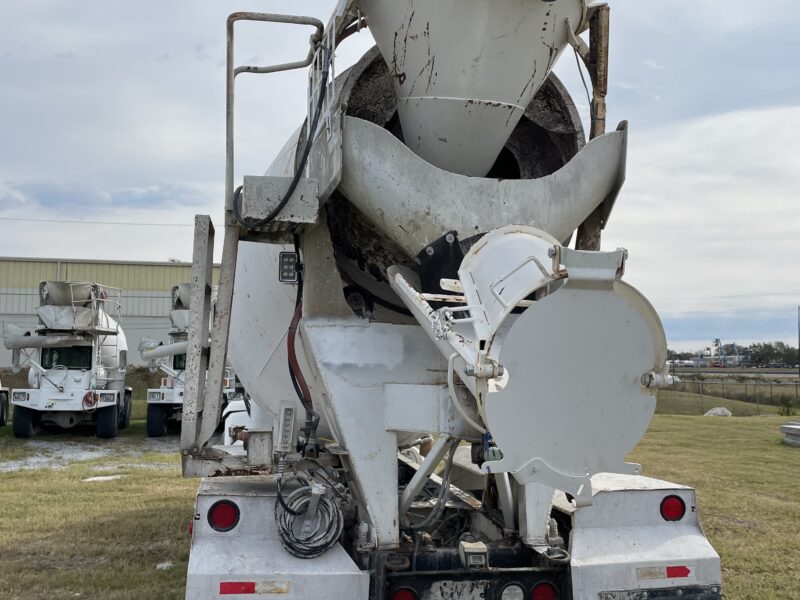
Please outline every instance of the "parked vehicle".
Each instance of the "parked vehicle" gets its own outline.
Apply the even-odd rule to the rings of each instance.
[[[648,300],[625,281],[626,250],[600,251],[601,234],[626,174],[627,128],[604,133],[609,13],[606,4],[582,1],[341,0],[327,26],[313,18],[236,12],[228,18],[226,220],[215,317],[207,340],[214,232],[210,217],[196,217],[193,277],[181,451],[185,476],[204,476],[195,501],[186,600],[261,597],[348,600],[589,600],[722,598],[720,560],[700,527],[694,489],[647,477],[625,458],[646,432],[656,407],[656,390],[673,382],[666,369],[667,347],[661,320]],[[307,122],[295,132],[265,174],[234,182],[234,79],[237,74],[266,73],[309,65]],[[307,62],[260,67],[234,65],[234,24],[244,19],[315,26]],[[226,356],[230,358],[251,398],[245,449],[218,444],[216,436]],[[594,85],[591,141],[586,144],[574,101],[550,71],[568,45],[585,58]],[[332,82],[335,49],[366,26],[378,45]],[[590,28],[591,48],[576,38]]]
[[[40,306],[37,310],[39,326],[31,331],[25,331],[13,325],[6,327],[4,345],[12,351],[12,362],[15,369],[28,366],[28,388],[12,390],[11,399],[13,406],[13,434],[19,438],[31,438],[37,427],[44,425],[72,428],[82,424],[94,424],[98,438],[113,438],[130,423],[132,390],[124,385],[127,363],[127,345],[125,335],[119,324],[121,290],[89,282],[42,281],[39,288]]]
[[[171,291],[170,326],[167,344],[146,338],[140,342],[139,351],[142,358],[150,363],[152,369],[159,369],[163,374],[160,387],[147,389],[147,436],[158,437],[165,435],[170,423],[180,424],[184,399],[184,372],[186,368],[187,333],[191,285],[186,283],[174,286]],[[231,368],[226,370],[223,392],[226,399],[233,397],[235,393],[235,374]]]

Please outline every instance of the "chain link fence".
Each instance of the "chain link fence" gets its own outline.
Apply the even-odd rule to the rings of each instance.
[[[789,416],[800,413],[800,381],[774,381],[743,377],[735,379],[700,379],[681,376],[681,382],[670,388],[677,392],[696,395],[698,404],[697,411],[701,414],[712,408],[726,405],[717,402],[721,399],[733,401],[732,406],[725,406],[737,414],[753,415],[770,414],[782,414]]]

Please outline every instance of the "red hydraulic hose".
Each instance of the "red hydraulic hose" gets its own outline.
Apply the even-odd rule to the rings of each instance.
[[[289,365],[301,391],[306,409],[309,413],[313,412],[313,404],[310,392],[299,365],[296,353],[295,339],[299,323],[302,317],[302,303],[298,303],[295,310],[293,317],[288,329],[287,342],[287,346]]]

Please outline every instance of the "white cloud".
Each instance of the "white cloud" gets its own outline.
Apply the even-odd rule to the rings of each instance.
[[[798,199],[800,165],[795,146],[800,124],[799,108],[768,108],[798,95],[793,29],[800,22],[794,1],[721,0],[653,2],[614,0],[609,125],[623,118],[632,119],[628,179],[605,236],[606,247],[629,247],[628,279],[640,287],[669,318],[716,314],[737,315],[755,310],[785,311],[800,298]],[[197,190],[195,203],[163,201],[145,209],[88,203],[70,219],[191,223],[194,212],[209,213],[221,224],[224,159],[224,19],[232,10],[264,10],[263,1],[240,0],[235,3],[189,0],[135,4],[121,0],[43,1],[0,3],[0,115],[0,210],[4,216],[65,217],[64,213],[27,198],[19,185],[46,182],[109,197],[123,189],[141,197],[178,188]],[[92,257],[97,253],[94,234],[114,241],[102,251],[107,258],[160,259],[191,256],[191,230],[41,225],[0,222],[0,255]],[[261,172],[305,115],[306,74],[301,72],[241,79],[237,85],[237,176]],[[305,28],[243,24],[237,30],[237,57],[281,63],[305,54],[308,33]],[[269,11],[312,14],[326,21],[335,0],[273,1]],[[350,38],[337,53],[337,73],[353,63],[372,43],[368,30]],[[589,111],[573,57],[567,55],[558,67],[585,116]],[[688,119],[744,106],[751,108],[695,120]],[[773,38],[785,42],[771,54]]]
[[[734,314],[740,311],[788,309],[800,301],[800,197],[800,155],[796,151],[796,135],[800,128],[800,106],[729,113],[639,134],[633,129],[629,149],[628,179],[612,215],[605,237],[605,247],[626,246],[630,253],[626,277],[654,301],[657,308],[669,315],[698,314]]]

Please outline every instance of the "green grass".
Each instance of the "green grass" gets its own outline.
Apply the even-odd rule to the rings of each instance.
[[[101,598],[105,600],[164,599],[183,598],[189,547],[187,525],[192,513],[198,481],[181,478],[178,450],[164,451],[163,445],[155,450],[132,455],[125,451],[145,448],[143,423],[137,422],[118,439],[108,442],[86,435],[49,435],[36,437],[41,441],[76,442],[118,449],[118,455],[76,463],[59,470],[39,469],[0,473],[0,599],[28,600],[63,598]],[[23,443],[10,437],[10,427],[0,428],[0,460],[5,461],[12,455],[8,450]],[[120,480],[101,482],[83,482],[90,476],[123,474]],[[156,563],[172,561],[175,567],[165,571],[155,570]]]
[[[779,409],[775,406],[763,405],[713,396],[667,390],[659,390],[658,395],[656,414],[683,415],[702,415],[709,410],[716,407],[724,407],[731,411],[735,416],[777,415]]]
[[[778,427],[790,419],[785,417],[740,418],[734,419],[675,416],[656,416],[646,437],[630,458],[642,464],[646,475],[687,484],[696,488],[700,515],[706,534],[722,558],[725,598],[738,600],[800,600],[800,453],[800,449],[782,445]]]
[[[85,435],[66,434],[39,436],[39,440],[68,444],[81,443],[115,450],[113,455],[72,464],[60,470],[40,469],[0,474],[0,599],[28,600],[60,598],[101,598],[105,600],[168,599],[183,597],[189,547],[186,525],[191,516],[198,481],[181,479],[178,451],[146,441],[143,422],[138,421],[118,439],[107,442]],[[783,446],[777,428],[788,418],[774,417],[728,419],[657,415],[646,437],[629,458],[643,464],[646,475],[692,485],[697,489],[699,509],[706,533],[722,558],[725,595],[728,600],[799,600],[800,546],[800,449]],[[7,428],[0,428],[0,463],[32,454]],[[124,474],[120,480],[92,483],[82,481],[90,476]],[[157,562],[172,561],[176,567],[166,571],[155,570]]]

